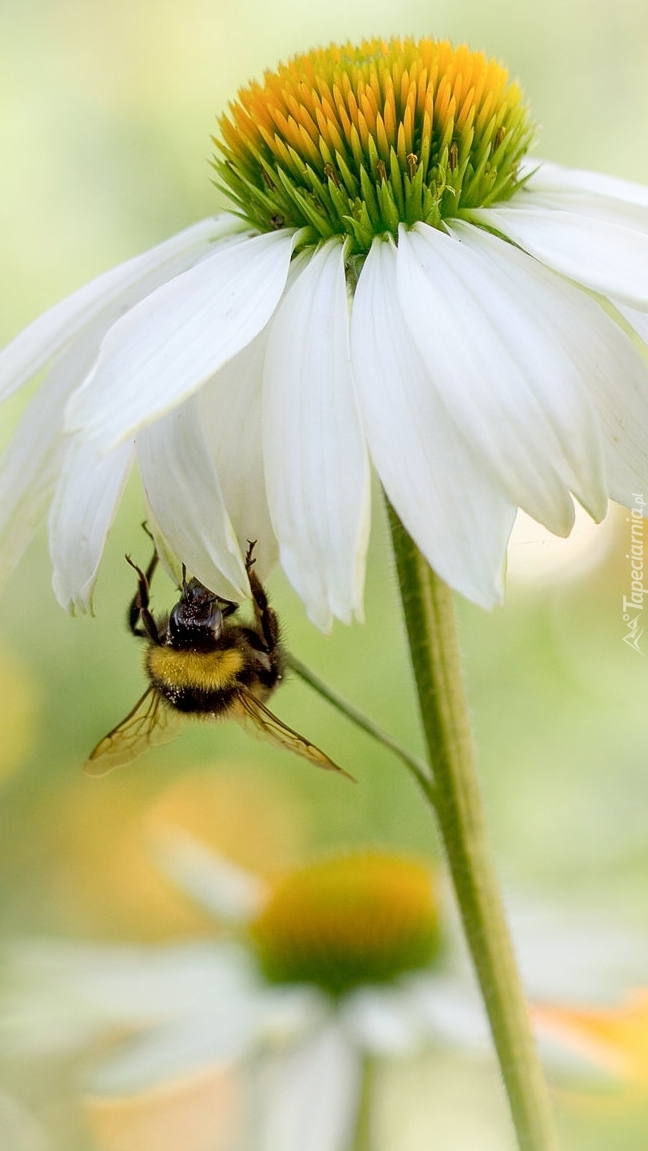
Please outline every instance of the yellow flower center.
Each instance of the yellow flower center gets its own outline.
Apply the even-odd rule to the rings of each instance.
[[[308,229],[304,242],[315,243],[337,234],[349,237],[350,252],[366,254],[375,235],[397,233],[398,225],[423,221],[438,227],[443,219],[508,198],[518,185],[517,167],[533,136],[521,90],[500,64],[463,46],[455,49],[448,41],[400,39],[364,41],[360,46],[335,45],[297,57],[241,91],[220,123],[221,141],[214,140],[221,155],[214,161],[220,182],[243,216],[260,232],[287,226]]]
[[[438,950],[438,903],[430,868],[418,862],[390,854],[373,852],[326,859],[292,874],[279,883],[266,907],[251,927],[265,975],[274,982],[311,982],[336,995],[360,984],[390,982],[404,972],[429,965]]]

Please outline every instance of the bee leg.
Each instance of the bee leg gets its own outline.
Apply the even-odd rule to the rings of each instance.
[[[155,551],[145,573],[127,554],[125,558],[130,565],[138,573],[138,589],[130,605],[128,613],[128,622],[130,629],[134,635],[149,638],[158,645],[161,641],[155,620],[149,609],[149,593],[150,583],[158,562],[158,555]],[[138,626],[141,622],[142,627]]]
[[[245,564],[252,594],[257,634],[262,641],[265,649],[268,653],[274,652],[279,640],[279,627],[276,614],[270,605],[265,591],[253,568],[256,561],[252,556],[256,541],[248,541],[248,550],[246,555]]]
[[[240,605],[232,601],[225,600],[218,597],[219,606],[224,619],[233,614],[239,609]]]

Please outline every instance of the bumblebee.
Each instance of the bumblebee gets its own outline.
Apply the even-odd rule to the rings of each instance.
[[[159,560],[156,550],[145,572],[126,555],[138,578],[137,590],[128,611],[128,623],[132,634],[147,641],[144,667],[150,685],[127,717],[98,743],[85,765],[90,775],[100,775],[129,763],[149,747],[174,739],[185,716],[213,720],[231,718],[254,725],[258,732],[277,744],[298,754],[316,766],[346,774],[327,755],[275,716],[265,705],[265,701],[283,680],[286,663],[277,617],[254,570],[254,543],[249,544],[245,562],[251,592],[254,616],[251,626],[234,621],[239,605],[217,596],[195,578],[187,579],[184,567],[180,599],[167,615],[156,618],[150,610],[150,584]]]

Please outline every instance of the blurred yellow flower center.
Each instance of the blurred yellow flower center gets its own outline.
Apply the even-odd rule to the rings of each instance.
[[[366,253],[375,235],[397,234],[398,224],[422,221],[438,227],[444,218],[509,197],[518,184],[517,166],[533,137],[520,86],[509,82],[506,69],[483,54],[439,40],[393,39],[332,46],[296,57],[243,90],[220,121],[221,141],[215,140],[220,155],[214,163],[224,189],[245,218],[262,232],[285,226],[308,228],[305,241],[314,243],[337,234],[348,237],[351,252]]]
[[[336,995],[360,984],[388,982],[407,971],[429,965],[438,950],[438,903],[430,869],[419,862],[384,853],[364,853],[320,861],[288,876],[279,884],[265,908],[251,928],[265,975],[274,982],[311,982]]]

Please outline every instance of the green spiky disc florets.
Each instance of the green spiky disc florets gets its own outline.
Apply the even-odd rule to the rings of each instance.
[[[367,253],[374,237],[420,221],[438,227],[443,219],[508,198],[518,185],[518,164],[534,135],[521,90],[500,64],[462,46],[456,49],[447,40],[367,40],[359,46],[334,46],[297,57],[243,90],[220,122],[221,136],[215,166],[222,186],[251,226],[262,232],[284,227],[308,227],[315,242],[337,234],[351,237],[351,252]]]

